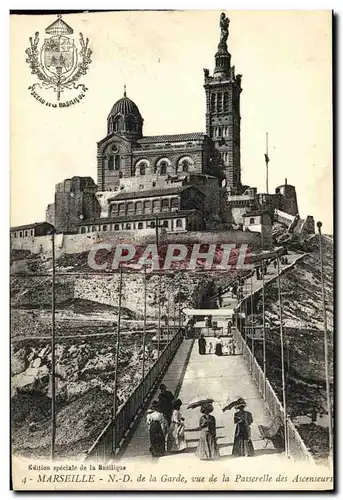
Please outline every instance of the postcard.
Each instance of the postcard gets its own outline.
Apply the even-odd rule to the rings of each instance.
[[[210,490],[297,490],[328,491],[334,489],[334,307],[332,109],[332,11],[234,11],[198,10],[132,11],[38,13],[11,12],[11,225],[10,229],[11,387],[11,434],[12,484],[14,490]]]

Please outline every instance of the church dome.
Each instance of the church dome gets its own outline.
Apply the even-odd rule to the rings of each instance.
[[[113,116],[119,114],[123,116],[132,115],[136,116],[140,118],[141,118],[141,115],[139,111],[138,107],[132,100],[125,96],[117,101],[113,106],[110,113]]]
[[[130,99],[126,95],[126,89],[124,92],[124,96],[115,103],[112,108],[109,114],[108,119],[108,133],[115,132],[119,132],[132,133],[136,134],[141,135],[142,131],[143,119],[141,115],[137,105]]]

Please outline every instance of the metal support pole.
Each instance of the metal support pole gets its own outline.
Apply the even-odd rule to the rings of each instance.
[[[170,291],[168,292],[167,301],[167,346],[169,343],[169,332],[170,324],[169,326],[170,316]]]
[[[280,323],[280,333],[281,355],[281,360],[282,382],[283,403],[284,413],[284,427],[285,449],[285,453],[288,457],[288,439],[287,416],[286,391],[285,381],[284,358],[284,351],[283,328],[282,303],[281,281],[280,278],[280,271],[279,256],[277,256],[278,288],[279,315]]]
[[[158,332],[157,330],[158,343],[157,347],[158,353],[158,357],[159,359],[160,351],[160,339],[161,317],[161,273],[159,272],[158,277]],[[156,214],[155,219],[155,225],[156,245],[157,249],[158,261],[157,270],[159,271],[159,239],[158,228],[159,228],[158,221],[158,217]]]
[[[262,318],[263,340],[263,362],[264,384],[264,389],[263,393],[264,397],[264,401],[266,398],[266,348],[265,327],[265,288],[264,273],[262,273],[262,314],[263,318]],[[262,260],[262,265],[264,268],[264,260]]]
[[[252,274],[250,278],[251,296],[250,294],[251,302],[251,316],[252,334],[252,354],[254,358],[255,356],[254,351],[255,353],[254,346],[254,335],[255,331],[254,324],[254,319],[253,300],[253,289]]]
[[[56,397],[55,362],[56,364],[55,357],[55,229],[53,229],[52,236],[52,326],[51,349],[51,459],[53,462],[55,455],[56,424]]]
[[[178,311],[178,323],[179,329],[181,326],[181,275],[179,278],[179,294]]]
[[[265,156],[266,170],[266,190],[267,194],[269,194],[268,177],[268,166],[269,162],[268,149],[268,132],[266,132],[266,152]]]
[[[329,460],[332,460],[333,448],[332,416],[330,391],[329,372],[328,342],[327,320],[326,315],[325,297],[324,276],[323,265],[322,242],[322,238],[321,231],[322,223],[317,221],[317,225],[319,234],[319,247],[320,257],[321,279],[322,303],[323,326],[324,328],[324,347],[325,369],[326,386],[327,408],[328,415],[329,445]]]
[[[160,351],[160,340],[161,322],[161,273],[159,273],[159,275],[158,280],[159,278],[158,287],[158,357],[159,359]]]
[[[113,415],[113,453],[115,456],[116,452],[116,418],[118,407],[117,401],[118,383],[118,360],[120,340],[120,334],[121,312],[122,285],[122,278],[123,274],[122,271],[122,267],[120,267],[119,293],[118,306],[118,314],[116,334],[116,344],[115,363],[115,367],[114,390]]]
[[[144,310],[143,331],[143,350],[142,371],[142,379],[144,379],[145,375],[145,359],[146,339],[146,316],[147,296],[147,292],[146,271],[146,266],[144,266],[144,278],[143,276],[144,282]]]

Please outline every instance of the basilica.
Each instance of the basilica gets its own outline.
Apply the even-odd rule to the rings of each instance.
[[[298,214],[295,188],[287,184],[279,187],[274,194],[265,193],[259,194],[256,189],[241,184],[241,171],[240,135],[241,127],[240,104],[242,78],[231,63],[231,55],[228,49],[229,20],[224,14],[220,14],[220,35],[216,53],[213,74],[207,69],[203,70],[206,112],[205,116],[206,132],[182,133],[167,135],[144,136],[144,120],[136,103],[128,97],[124,88],[124,94],[112,107],[107,118],[107,135],[97,143],[97,184],[89,177],[72,177],[56,185],[54,203],[47,206],[46,221],[54,226],[58,232],[83,234],[96,232],[144,230],[158,226],[167,232],[242,229],[245,221],[249,221],[250,229],[259,226],[265,212],[269,212],[271,221],[275,209],[283,210],[293,216]]]

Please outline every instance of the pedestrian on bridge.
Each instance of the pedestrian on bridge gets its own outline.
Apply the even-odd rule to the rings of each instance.
[[[170,452],[184,451],[187,447],[185,436],[185,428],[184,419],[182,416],[180,409],[182,405],[182,401],[180,399],[176,399],[173,403],[173,410],[170,428],[169,429],[167,439],[167,450]]]
[[[198,342],[199,354],[201,355],[205,355],[206,353],[206,341],[203,334],[201,334],[199,340],[198,338]]]
[[[150,408],[147,413],[147,424],[149,428],[150,442],[150,451],[153,457],[162,457],[165,453],[165,444],[168,427],[167,421],[161,411],[158,401],[153,401]]]
[[[167,388],[165,384],[161,384],[160,386],[159,403],[159,407],[167,422],[170,426],[173,409],[173,406],[174,396],[172,392],[167,390]]]
[[[232,451],[232,455],[237,456],[254,456],[254,450],[253,445],[251,439],[251,431],[250,427],[253,421],[253,418],[251,413],[245,410],[246,404],[245,400],[243,398],[239,398],[236,402],[235,407],[237,411],[234,415],[234,422],[236,425],[235,431],[234,442]]]
[[[196,456],[202,460],[214,460],[219,458],[219,451],[216,439],[216,421],[214,417],[209,414],[213,412],[213,406],[211,403],[207,403],[201,406],[200,411],[202,415],[199,422],[199,426],[201,430],[198,446],[196,452]]]
[[[216,341],[215,350],[215,354],[218,356],[222,356],[223,354],[223,344],[220,338],[219,337]]]

